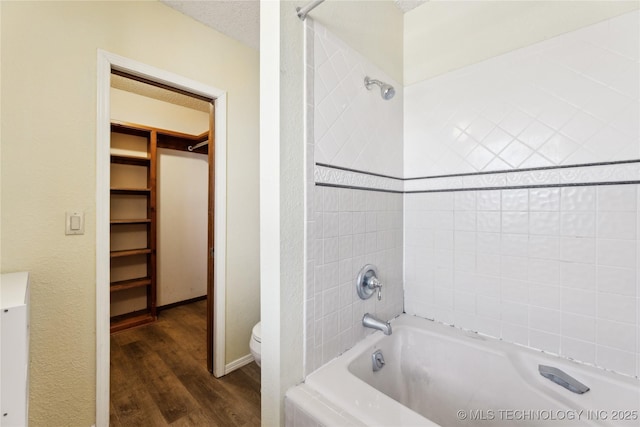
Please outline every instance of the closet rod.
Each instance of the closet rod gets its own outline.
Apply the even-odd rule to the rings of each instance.
[[[202,142],[201,142],[194,146],[189,145],[187,148],[189,152],[190,151],[191,152],[207,144],[208,144],[209,141],[207,140]]]

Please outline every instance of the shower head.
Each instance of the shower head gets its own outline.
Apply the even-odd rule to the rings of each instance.
[[[392,85],[387,84],[375,79],[371,79],[368,75],[364,80],[365,86],[368,90],[372,90],[372,85],[376,85],[380,87],[381,95],[384,100],[390,100],[395,94],[395,90]]]

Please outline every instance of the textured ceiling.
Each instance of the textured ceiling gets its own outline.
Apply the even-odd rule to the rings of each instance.
[[[230,37],[243,43],[256,50],[259,50],[259,16],[260,18],[259,0],[227,0],[205,1],[188,1],[160,0],[166,5]]]
[[[193,1],[161,0],[161,2],[174,9],[228,36],[245,44],[254,49],[259,50],[259,32],[260,4],[259,0],[237,0]],[[410,11],[428,0],[394,0],[395,5],[404,12]]]
[[[407,12],[419,6],[424,3],[428,0],[395,0],[394,2],[399,9],[406,13]]]

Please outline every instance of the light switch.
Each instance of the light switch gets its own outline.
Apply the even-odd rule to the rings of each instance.
[[[80,235],[84,234],[84,212],[66,212],[65,235]]]

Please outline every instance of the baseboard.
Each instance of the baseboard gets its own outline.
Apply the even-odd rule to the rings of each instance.
[[[254,361],[254,357],[250,354],[248,354],[225,365],[225,375],[231,373],[231,372],[240,368]]]
[[[157,311],[159,312],[168,309],[174,308],[183,305],[189,304],[207,299],[207,295],[203,295],[205,296],[201,296],[185,300],[172,303],[157,307]]]

